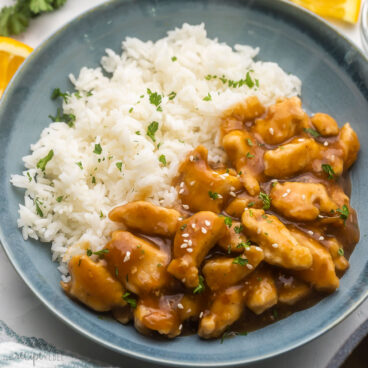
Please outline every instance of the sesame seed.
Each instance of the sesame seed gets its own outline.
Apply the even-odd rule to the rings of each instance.
[[[222,199],[224,197],[220,194],[218,194],[218,198]]]
[[[313,235],[315,233],[313,231],[309,230],[308,233],[309,235]]]
[[[188,243],[190,241],[188,239],[184,239],[183,241],[184,243]]]
[[[286,197],[291,191],[292,190],[288,189],[286,191],[282,196],[282,197]]]
[[[299,137],[298,142],[302,142],[306,139],[301,138],[300,139]]]
[[[199,318],[202,318],[203,316],[203,311],[201,311],[199,315]]]
[[[180,183],[180,188],[184,187],[185,183],[183,182]]]
[[[189,239],[188,242],[187,242],[190,247],[192,244],[192,240]]]
[[[249,264],[246,264],[246,267],[251,270],[254,268],[251,264],[247,263]]]
[[[180,323],[179,330],[182,330],[183,325],[181,324]]]
[[[232,191],[229,193],[229,194],[234,197],[236,197],[236,193]]]
[[[204,221],[206,226],[210,226],[211,224],[211,222],[207,220]]]
[[[189,205],[183,204],[182,207],[187,210],[189,209]]]
[[[181,244],[180,248],[187,248],[188,244],[184,243],[182,244]]]
[[[277,243],[273,243],[272,246],[274,248],[278,248],[279,245]]]
[[[184,278],[181,280],[184,284],[186,282],[186,278]]]
[[[193,249],[191,248],[187,248],[187,252],[192,253],[193,251]]]
[[[190,313],[192,311],[190,307],[187,311],[187,313]]]
[[[301,194],[303,195],[301,196],[304,201],[306,198],[305,194]]]
[[[179,190],[179,194],[183,194],[185,190],[184,188],[183,188]]]
[[[183,220],[183,217],[179,217],[178,220],[181,221]]]
[[[261,248],[257,246],[254,248],[258,251],[263,251],[262,248]]]
[[[127,251],[124,258],[123,263],[124,263],[130,260],[130,258],[131,252],[129,251]]]
[[[193,182],[190,182],[190,186],[193,186],[195,183],[195,181],[191,181]]]
[[[260,234],[261,232],[261,228],[258,228],[257,230],[257,234]]]
[[[324,144],[324,146],[328,146],[329,145],[328,141],[325,141]]]
[[[179,309],[184,309],[184,306],[180,303],[178,303],[177,306]]]
[[[325,238],[322,236],[320,236],[319,239],[321,241],[323,241]]]
[[[191,226],[194,230],[196,228],[196,224],[194,223],[192,223]]]
[[[223,173],[225,174],[221,174],[225,177],[229,176],[229,174],[227,173]]]
[[[203,227],[202,226],[201,231],[204,235],[205,234],[207,233],[207,229]]]
[[[184,233],[183,232],[182,237],[185,238],[189,237],[189,234],[188,233]]]
[[[235,191],[236,188],[233,186],[231,186],[230,189],[231,191]]]
[[[189,158],[192,163],[194,159],[194,158],[193,154],[192,156],[191,154]]]
[[[274,130],[271,126],[271,128],[269,128],[269,133],[272,135],[274,135]]]
[[[319,218],[323,218],[323,216],[321,215],[316,216]]]
[[[137,268],[138,267],[134,266],[131,271],[132,274],[135,274],[137,272]]]

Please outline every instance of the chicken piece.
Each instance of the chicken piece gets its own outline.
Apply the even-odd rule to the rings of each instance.
[[[235,258],[218,257],[207,260],[202,269],[206,282],[210,289],[215,291],[220,289],[224,289],[237,284],[253,271],[259,264],[263,260],[264,256],[262,249],[255,246],[247,246],[245,249],[244,254]]]
[[[293,98],[284,99],[269,107],[266,117],[262,119],[257,119],[252,131],[260,135],[265,143],[273,145],[276,145],[281,143],[302,131],[303,129],[308,127],[309,123],[308,115],[304,112],[301,106],[301,100],[297,97],[291,97]]]
[[[130,233],[130,232],[118,230],[112,233],[112,240],[105,246],[108,251],[105,256],[110,272],[116,275],[120,282],[129,290],[139,295],[143,293],[150,292],[167,286],[170,280],[170,275],[166,272],[166,267],[170,260],[170,256],[153,244],[146,240]]]
[[[264,267],[258,269],[250,275],[246,282],[247,295],[246,296],[246,306],[256,314],[258,315],[263,313],[266,310],[270,308],[277,303],[278,299],[276,286],[272,272],[268,269]]]
[[[297,279],[292,276],[287,277],[283,276],[279,276],[279,280],[281,280],[281,285],[278,289],[278,302],[289,305],[293,305],[297,303],[301,300],[308,296],[311,292],[311,287],[305,283]]]
[[[224,250],[229,253],[233,252],[238,253],[243,253],[243,248],[238,244],[246,243],[247,239],[243,233],[243,226],[240,222],[236,221],[232,221],[232,225],[230,227],[226,226],[225,236],[219,239],[217,244]]]
[[[320,153],[320,147],[313,138],[300,140],[278,147],[277,149],[266,151],[264,155],[264,166],[265,168],[264,173],[269,176],[277,178],[282,178],[289,177],[306,169],[311,163]]]
[[[344,170],[346,170],[356,161],[360,147],[360,143],[357,135],[348,122],[342,128],[339,135],[339,144],[343,150],[344,154],[343,161],[344,159]]]
[[[123,308],[115,308],[112,310],[112,314],[115,319],[119,322],[123,324],[126,324],[130,322],[133,318],[133,312],[132,308],[129,307],[131,306],[126,306]]]
[[[216,295],[210,307],[210,309],[203,317],[200,322],[198,333],[199,336],[206,339],[219,337],[227,328],[240,318],[244,308],[244,297],[243,295],[244,291],[242,286],[234,286],[223,291]]]
[[[328,250],[316,241],[297,229],[290,229],[291,233],[295,238],[299,242],[309,249],[313,258],[313,263],[308,270],[295,271],[295,275],[299,278],[309,283],[319,291],[331,292],[338,288],[339,284],[339,278],[336,276],[334,264],[331,256]]]
[[[253,120],[259,117],[265,113],[265,108],[260,102],[257,96],[252,96],[243,101],[242,101],[229,108],[225,113],[223,117],[221,126],[222,136],[226,135],[228,133],[233,130],[242,130],[244,122]]]
[[[336,120],[329,115],[324,113],[316,113],[311,119],[311,121],[314,126],[321,136],[334,136],[338,135],[339,131],[339,128],[337,123]]]
[[[162,296],[158,297],[152,296],[146,296],[140,299],[137,306],[134,311],[134,323],[137,330],[146,335],[151,330],[156,331],[163,335],[167,335],[170,339],[180,335],[182,327],[177,305],[182,295],[175,295],[173,296]]]
[[[196,287],[199,283],[198,268],[209,251],[216,243],[219,239],[225,235],[225,225],[224,220],[213,212],[205,211],[201,211],[183,221],[181,228],[177,232],[174,239],[173,253],[174,257],[167,269],[169,273],[184,283],[187,287],[192,288]]]
[[[265,261],[270,264],[290,269],[298,270],[307,269],[312,265],[312,256],[310,250],[303,246],[294,238],[286,227],[276,216],[270,215],[266,215],[263,210],[255,209],[245,210],[242,216],[242,222],[244,226],[244,232],[252,241],[258,244],[263,249]]]
[[[240,130],[234,130],[223,137],[223,146],[230,160],[236,168],[237,171],[245,188],[250,195],[255,195],[259,193],[260,189],[258,181],[263,170],[263,150],[256,142],[255,137],[246,131]]]
[[[183,204],[188,205],[190,210],[194,212],[205,210],[220,213],[224,204],[229,197],[231,192],[236,192],[241,188],[241,184],[239,178],[223,171],[216,171],[211,169],[207,161],[207,156],[208,152],[206,148],[202,146],[198,146],[195,150],[189,153],[185,161],[180,165],[179,172],[179,196]]]
[[[174,235],[178,225],[178,218],[180,217],[180,213],[175,210],[157,206],[145,201],[136,201],[117,207],[110,211],[109,216],[110,220],[123,223],[127,228],[144,234],[170,237]]]
[[[240,218],[246,208],[261,208],[263,207],[263,203],[259,196],[253,197],[245,193],[242,193],[238,196],[226,207],[225,212],[231,216],[236,218]]]
[[[78,300],[92,309],[99,312],[103,312],[108,311],[115,307],[123,307],[127,304],[122,298],[124,291],[123,287],[110,273],[102,262],[95,263],[87,255],[79,255],[71,258],[69,262],[69,272],[71,276],[71,281],[66,283],[61,281],[61,286],[63,289],[69,296]]]
[[[282,184],[277,183],[271,190],[272,205],[278,212],[287,217],[300,221],[311,221],[316,219],[320,213],[330,214],[331,211],[335,211],[338,207],[336,203],[332,201],[328,194],[326,189],[323,184],[296,182],[286,182]]]
[[[334,263],[335,267],[336,270],[342,272],[346,271],[349,267],[349,263],[348,261],[343,254],[345,254],[340,250],[343,250],[343,248],[336,238],[330,237],[323,242],[323,244],[328,250],[331,256]]]
[[[179,316],[181,321],[185,321],[189,319],[197,319],[201,312],[201,307],[203,303],[203,299],[201,295],[183,295],[183,296],[180,300],[177,305]]]

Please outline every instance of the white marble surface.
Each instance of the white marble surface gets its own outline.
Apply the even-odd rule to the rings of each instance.
[[[0,247],[0,319],[4,321],[19,334],[30,336],[41,337],[50,343],[61,349],[65,349],[114,366],[129,367],[153,367],[153,365],[127,358],[104,348],[79,335],[63,323],[44,307],[35,296],[31,293],[12,267],[2,249]],[[335,352],[342,348],[349,336],[362,322],[368,318],[368,299],[351,315],[336,327],[326,334],[312,342],[291,352],[261,363],[252,366],[261,368],[290,367],[307,368],[311,367],[322,368],[327,366]],[[59,11],[45,15],[33,20],[27,32],[17,38],[35,48],[52,33],[68,21],[84,11],[105,1],[102,0],[68,0],[67,4]],[[335,22],[335,26],[361,48],[361,43],[358,25],[350,26]],[[0,6],[10,4],[12,0],[0,0]]]

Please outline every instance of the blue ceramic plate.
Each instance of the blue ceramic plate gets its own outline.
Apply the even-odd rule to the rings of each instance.
[[[258,361],[288,351],[317,337],[338,323],[356,308],[368,294],[368,245],[366,236],[368,220],[367,192],[368,174],[368,152],[365,144],[368,140],[368,62],[353,45],[316,17],[294,6],[274,0],[241,1],[237,0],[191,0],[179,1],[159,0],[119,1],[115,0],[98,7],[71,22],[48,40],[31,55],[16,76],[2,99],[0,107],[0,179],[1,241],[11,261],[25,282],[47,307],[68,324],[86,336],[114,350],[139,358],[174,365],[224,366]],[[278,62],[283,69],[300,77],[303,83],[302,97],[304,105],[309,112],[323,111],[336,117],[341,124],[349,120],[358,133],[362,146],[360,156],[352,171],[353,194],[352,203],[359,215],[362,237],[351,258],[351,267],[343,278],[339,291],[310,308],[248,335],[225,340],[221,345],[219,341],[204,341],[195,336],[177,338],[173,341],[157,340],[140,335],[133,327],[125,327],[112,320],[100,320],[95,313],[84,308],[64,295],[59,286],[59,273],[51,258],[49,245],[34,241],[24,241],[16,225],[18,204],[23,201],[23,192],[10,186],[9,181],[11,173],[20,173],[23,169],[21,157],[29,153],[29,145],[37,140],[43,128],[50,124],[47,116],[56,109],[49,97],[53,88],[68,89],[67,74],[78,72],[82,66],[97,67],[106,47],[120,52],[121,41],[127,36],[134,36],[146,40],[155,40],[165,36],[166,31],[181,25],[184,21],[195,25],[205,21],[209,36],[231,44],[242,43],[261,47],[259,59]]]

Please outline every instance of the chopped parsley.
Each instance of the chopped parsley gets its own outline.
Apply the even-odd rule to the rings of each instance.
[[[135,134],[137,135],[141,135],[141,132],[140,131],[136,131]]]
[[[153,92],[149,89],[147,89],[147,92],[149,96],[149,99],[150,103],[156,106],[159,112],[160,111],[162,111],[162,108],[161,110],[160,105],[162,101],[162,96],[156,92]],[[160,107],[160,110],[159,109]]]
[[[165,167],[167,164],[167,163],[165,155],[164,156],[163,154],[159,156],[159,160]]]
[[[52,150],[50,150],[47,155],[43,158],[39,160],[36,166],[43,171],[44,171],[48,162],[52,159],[54,155],[54,151]]]
[[[159,125],[159,123],[155,121],[153,121],[148,125],[147,132],[146,134],[151,138],[153,142],[156,142],[155,135],[156,131],[157,132]]]
[[[345,223],[349,215],[349,208],[345,205],[343,205],[341,209],[339,208],[335,211],[338,212],[340,214],[340,218],[344,220],[344,224]]]
[[[212,99],[212,98],[209,92],[208,95],[203,98],[203,101],[211,101]]]
[[[115,164],[119,171],[121,172],[122,170],[122,164],[124,163],[120,162],[116,162],[116,164]]]
[[[202,293],[205,289],[204,280],[203,276],[200,275],[199,278],[199,283],[197,287],[193,290],[193,294],[197,294]]]
[[[38,198],[36,198],[35,197],[34,202],[36,209],[36,213],[41,217],[43,217],[44,216],[42,211],[40,207],[41,202],[40,202]]]
[[[173,100],[176,96],[176,92],[172,92],[168,95],[169,99],[169,100]]]
[[[102,148],[100,144],[98,143],[99,144],[95,144],[93,153],[100,155],[102,152]]]
[[[319,132],[311,128],[304,128],[304,132],[305,132],[315,138],[319,137],[321,135],[318,133]]]
[[[134,298],[130,297],[131,293],[129,292],[127,292],[123,294],[122,299],[126,301],[130,306],[130,307],[134,309],[135,308],[137,307],[137,300]]]
[[[343,248],[339,248],[338,251],[338,253],[340,256],[344,256],[344,252]]]
[[[82,171],[83,169],[83,167],[82,162],[76,162],[76,166],[77,164],[79,166]]]
[[[237,245],[237,248],[245,248],[243,249],[249,248],[251,243],[249,239],[247,242],[242,242]]]
[[[101,209],[100,212],[100,218],[103,218],[104,216],[103,212],[102,211]]]
[[[174,62],[177,61],[177,57],[175,56],[174,55],[171,59],[173,63]]]
[[[254,154],[252,154],[249,152],[248,151],[246,156],[249,160],[250,159],[254,157]]]
[[[240,256],[239,256],[235,258],[232,263],[234,264],[238,264],[239,265],[244,266],[248,263],[248,259],[244,258]]]
[[[102,250],[94,252],[92,253],[95,255],[100,256],[98,257],[103,257],[105,253],[106,254],[110,252],[109,251],[108,249],[102,249]]]
[[[62,114],[62,111],[59,107],[57,110],[57,114],[55,117],[50,115],[49,114],[49,118],[54,122],[62,122],[66,123],[69,127],[73,127],[75,122],[76,118],[74,114]]]
[[[56,198],[56,201],[60,203],[63,199],[63,196],[60,196]]]
[[[81,99],[83,97],[81,96],[79,91],[76,91],[74,94],[74,95],[77,99]]]
[[[322,164],[322,170],[328,175],[328,179],[334,179],[335,172],[334,171],[332,167],[330,166],[332,165],[326,164]]]
[[[246,141],[247,141],[248,146],[251,146],[249,147],[253,146],[253,141],[252,143],[251,139],[248,138]]]
[[[230,254],[231,254],[231,245],[228,245],[227,249],[227,253]]]
[[[211,199],[215,200],[219,198],[219,194],[216,192],[209,191],[208,194]]]
[[[259,197],[263,202],[263,208],[264,210],[268,210],[270,208],[271,204],[271,200],[270,196],[265,193],[261,192],[259,195]]]
[[[232,221],[231,217],[225,216],[224,219],[225,226],[226,225],[230,228],[232,225]]]
[[[92,254],[92,250],[91,249],[87,249],[86,252],[87,256],[91,256]]]
[[[253,88],[255,84],[255,83],[252,79],[250,75],[250,71],[248,71],[246,75],[245,83],[249,88]]]
[[[70,96],[70,94],[66,93],[62,93],[60,89],[59,88],[55,88],[52,93],[51,98],[53,100],[57,99],[59,97],[63,98],[64,102],[67,103]]]
[[[253,207],[255,203],[256,202],[250,201],[252,202],[249,202],[247,207]]]
[[[184,231],[183,230],[187,227],[187,224],[182,224],[184,225],[180,226],[180,230]]]
[[[275,309],[273,309],[272,313],[274,318],[277,319],[278,319],[278,311]]]
[[[243,231],[244,227],[245,226],[241,225],[239,226],[235,226],[234,228],[234,232],[238,234],[239,234]]]
[[[30,183],[32,180],[32,178],[29,172],[27,172],[27,176]]]
[[[92,183],[95,184],[96,184],[96,179],[94,175],[92,178]]]
[[[132,106],[129,110],[129,114],[130,113],[133,111],[133,107]]]
[[[118,267],[115,267],[115,276],[118,277],[119,271],[118,272]]]

